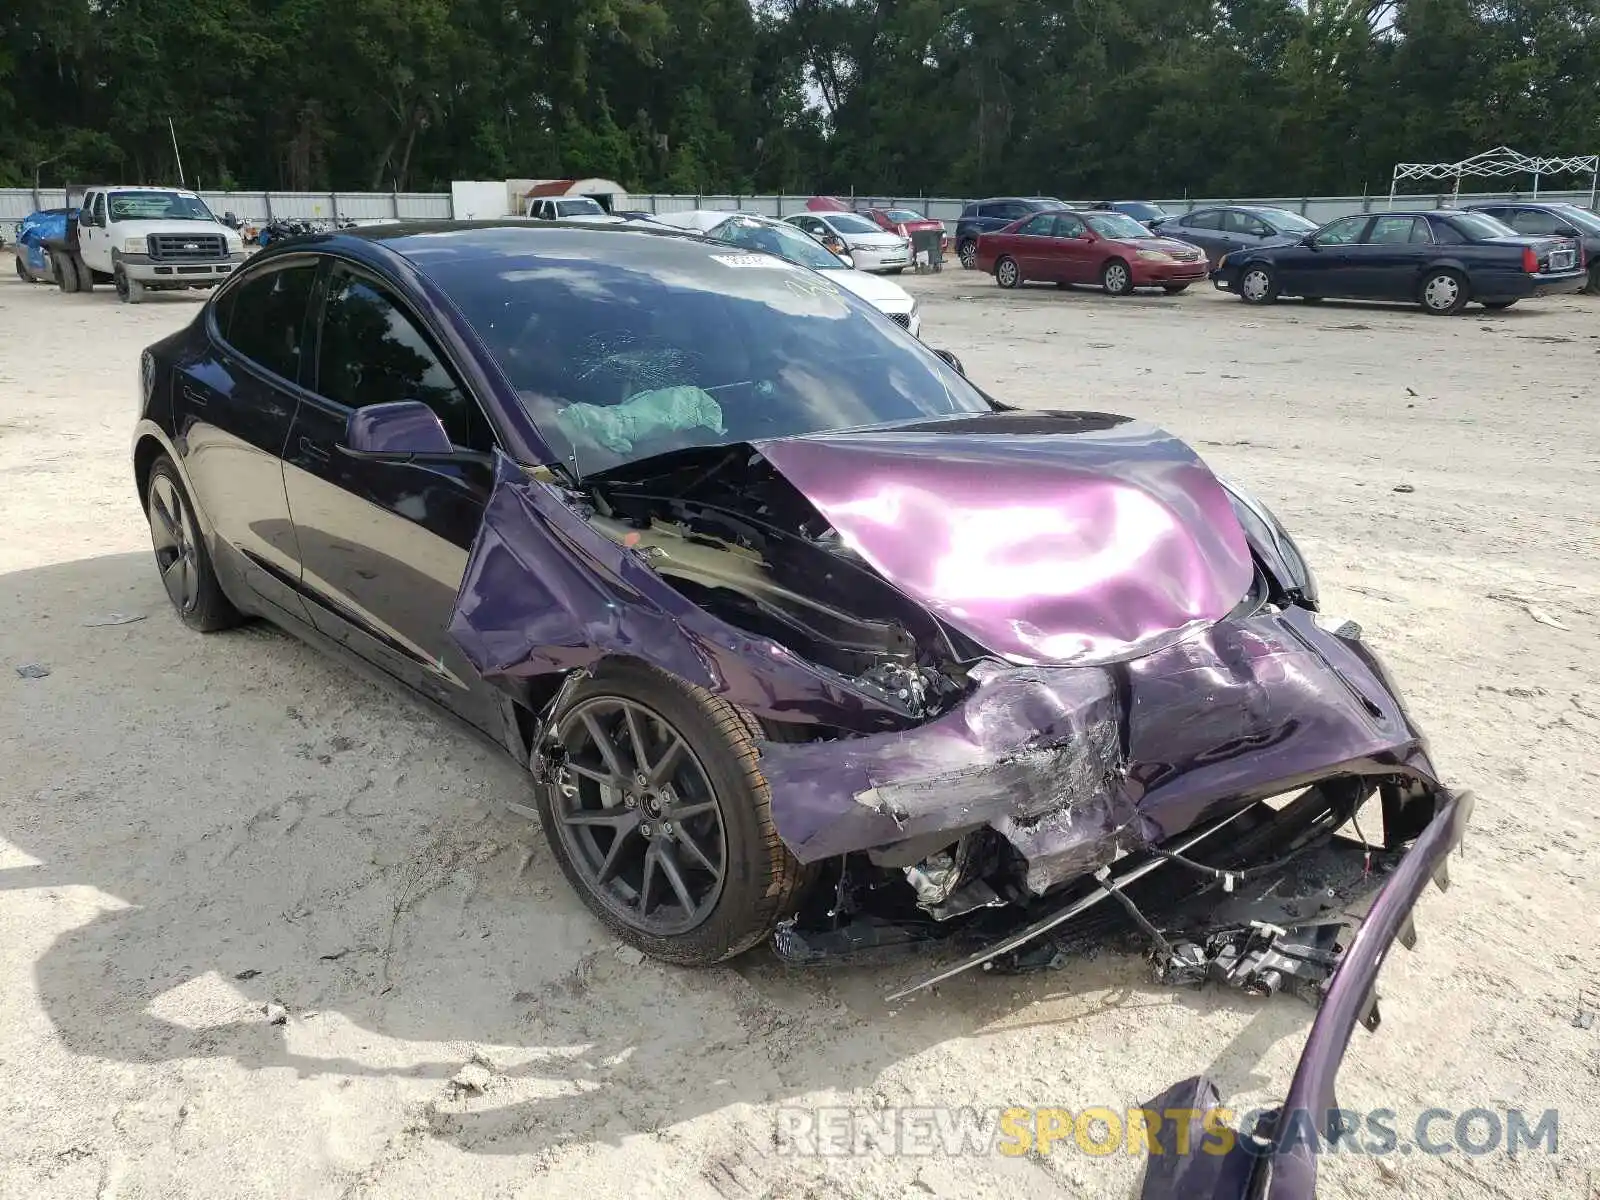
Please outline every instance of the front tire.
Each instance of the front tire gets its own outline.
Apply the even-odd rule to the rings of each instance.
[[[1114,258],[1105,263],[1101,272],[1101,285],[1106,294],[1113,296],[1124,296],[1132,293],[1134,289],[1130,268],[1124,260]]]
[[[199,632],[211,632],[237,625],[242,618],[221,589],[193,509],[174,462],[164,454],[153,462],[146,485],[145,504],[158,571],[170,602],[185,625]]]
[[[1264,264],[1256,264],[1248,267],[1241,273],[1238,288],[1238,294],[1245,303],[1259,305],[1274,303],[1278,296],[1278,287],[1275,275],[1270,267]]]
[[[976,268],[977,252],[977,242],[973,239],[963,239],[958,243],[957,252],[962,268],[970,270]]]
[[[588,908],[617,936],[652,957],[680,965],[707,966],[735,956],[768,939],[780,920],[796,911],[808,875],[779,840],[770,816],[770,789],[761,772],[757,744],[763,735],[753,716],[712,693],[635,662],[612,662],[578,686],[553,720],[552,735],[560,748],[550,781],[537,787],[536,804],[545,836],[565,876]]]
[[[144,299],[145,291],[145,285],[140,281],[133,279],[128,276],[124,267],[119,262],[114,269],[114,283],[118,297],[123,303],[134,304],[140,303]]]
[[[1452,270],[1436,270],[1425,279],[1420,290],[1420,303],[1425,313],[1437,316],[1449,316],[1460,312],[1465,306],[1469,297],[1466,282],[1459,273]]]
[[[92,292],[95,284],[94,276],[92,270],[80,255],[74,254],[72,260],[72,264],[77,276],[77,290],[81,292]]]
[[[1008,256],[1002,256],[995,264],[995,276],[997,284],[1004,289],[1014,289],[1020,286],[1022,279],[1020,268],[1014,259]]]
[[[56,281],[61,292],[66,293],[76,293],[78,289],[78,276],[70,256],[65,258],[60,258],[52,253],[51,260]]]

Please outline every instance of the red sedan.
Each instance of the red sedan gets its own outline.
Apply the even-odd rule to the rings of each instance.
[[[979,235],[976,268],[994,274],[999,286],[1013,289],[1025,281],[1053,282],[1059,285],[1097,284],[1111,295],[1125,295],[1140,287],[1160,287],[1170,294],[1182,293],[1190,284],[1208,278],[1209,268],[1204,252],[1186,243],[1157,236],[1133,218],[1117,212],[1052,211],[1031,215],[998,231]]]

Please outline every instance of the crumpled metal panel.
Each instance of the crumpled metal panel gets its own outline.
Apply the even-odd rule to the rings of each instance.
[[[958,708],[914,729],[836,741],[795,744],[762,743],[762,768],[772,790],[771,813],[779,835],[803,863],[928,833],[990,824],[1037,860],[1042,873],[1052,861],[1074,858],[1089,861],[1136,814],[1122,799],[1118,707],[1114,682],[1108,671],[1019,669],[980,670],[976,688]]]
[[[676,592],[633,553],[605,537],[570,509],[555,487],[531,479],[503,458],[478,538],[472,549],[448,628],[467,658],[486,678],[530,676],[590,667],[606,655],[626,655],[743,705],[760,716],[795,722],[816,722],[864,732],[905,726],[907,718],[842,677],[799,658],[781,645],[726,624]]]
[[[1099,414],[997,413],[886,430],[816,435],[755,443],[763,455],[883,577],[994,654],[1018,664],[1095,664],[1126,660],[1171,644],[1233,611],[1253,581],[1253,566],[1247,542],[1224,488],[1188,446],[1154,425]]]
[[[989,823],[1027,858],[1029,887],[1037,892],[1084,873],[1131,849],[1165,840],[1224,810],[1341,773],[1378,774],[1402,770],[1433,778],[1424,743],[1362,647],[1322,631],[1308,611],[1295,609],[1220,623],[1177,645],[1114,668],[1002,668],[991,670],[959,709],[915,729],[840,742],[763,747],[763,768],[772,790],[772,814],[779,833],[802,861],[877,845],[914,833]]]

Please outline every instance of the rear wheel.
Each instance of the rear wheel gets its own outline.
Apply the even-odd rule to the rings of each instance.
[[[79,254],[74,254],[72,260],[73,267],[77,276],[78,290],[82,292],[92,292],[95,282],[92,270]]]
[[[1241,274],[1238,286],[1238,294],[1243,301],[1250,304],[1269,304],[1276,300],[1278,292],[1276,279],[1270,267],[1263,264],[1248,266]]]
[[[976,269],[977,245],[975,239],[963,239],[958,243],[957,254],[964,269]]]
[[[222,591],[203,540],[199,535],[199,524],[172,459],[162,454],[152,465],[146,488],[145,504],[158,571],[170,601],[185,625],[200,632],[213,632],[239,623],[240,615]]]
[[[1443,316],[1456,314],[1467,304],[1468,292],[1463,276],[1452,270],[1437,270],[1424,279],[1420,292],[1420,303],[1427,314]]]
[[[64,293],[75,293],[78,289],[78,278],[76,270],[69,256],[58,256],[52,253],[51,258],[55,278],[60,291]]]
[[[1131,293],[1134,289],[1131,273],[1127,263],[1120,259],[1112,259],[1103,265],[1101,273],[1102,288],[1108,295],[1123,296]]]
[[[1008,256],[1003,256],[997,261],[995,269],[995,276],[997,284],[1002,288],[1011,289],[1017,288],[1022,280],[1019,267],[1015,260]]]
[[[807,874],[781,843],[770,818],[770,791],[761,771],[756,743],[763,735],[753,716],[713,694],[636,663],[612,663],[578,686],[554,721],[553,735],[562,752],[550,783],[539,786],[536,801],[543,829],[563,872],[586,905],[616,935],[653,957],[683,965],[706,966],[734,956],[764,941],[798,905]]]

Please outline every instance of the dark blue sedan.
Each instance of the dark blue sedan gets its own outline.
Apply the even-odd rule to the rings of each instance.
[[[1442,210],[1354,215],[1338,219],[1301,238],[1286,238],[1224,255],[1211,276],[1216,287],[1236,294],[1248,304],[1267,304],[1287,295],[1311,301],[1332,298],[1409,302],[1434,315],[1453,315],[1473,301],[1491,309],[1505,309],[1525,298],[1582,291],[1588,279],[1582,244],[1573,238],[1524,236],[1483,213]]]

